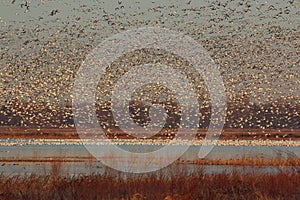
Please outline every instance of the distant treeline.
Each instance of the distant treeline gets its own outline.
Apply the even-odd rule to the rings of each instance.
[[[290,98],[285,100],[279,99],[271,103],[263,104],[254,104],[247,100],[243,99],[228,100],[227,105],[227,112],[225,128],[272,128],[276,129],[281,128],[300,128],[300,106],[295,99]],[[21,102],[15,99],[11,99],[1,106],[0,115],[0,125],[25,126],[58,127],[62,127],[73,126],[74,122],[73,120],[72,107],[70,103],[63,105],[39,102]],[[146,125],[150,122],[149,113],[149,109],[151,105],[141,103],[143,102],[132,101],[130,104],[130,112],[131,116],[136,123],[142,125]],[[175,128],[179,125],[181,118],[181,113],[180,106],[174,101],[167,102],[157,102],[165,108],[167,117],[165,127]],[[108,128],[112,128],[116,126],[112,115],[110,102],[96,104],[96,111],[100,124]],[[211,107],[208,103],[206,106],[202,106],[199,111],[201,115],[199,124],[201,128],[208,128],[211,116]],[[81,112],[86,112],[83,105]]]

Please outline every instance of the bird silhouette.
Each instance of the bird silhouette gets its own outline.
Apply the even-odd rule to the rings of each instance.
[[[60,12],[56,9],[57,10],[52,10],[50,14],[50,16],[53,16],[57,14],[58,13]]]
[[[21,3],[21,8],[25,8],[26,10],[24,11],[28,11],[30,6],[29,7],[29,3],[27,0],[25,3]]]

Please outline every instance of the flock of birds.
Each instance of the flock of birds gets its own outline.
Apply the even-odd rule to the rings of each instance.
[[[145,140],[141,139],[132,140],[124,139],[120,140],[116,139],[112,139],[108,141],[93,139],[34,139],[20,139],[16,140],[8,139],[2,139],[0,145],[1,146],[16,146],[39,145],[49,145],[53,146],[58,145],[106,145],[148,145],[155,146],[166,145],[170,143],[170,140],[150,139]],[[276,140],[219,140],[214,144],[217,146],[274,146],[276,147],[281,146],[296,147],[300,147],[300,143],[297,141],[288,140],[290,141]],[[172,140],[172,145],[186,145],[188,141],[180,140]],[[194,140],[191,145],[198,146],[203,144],[203,140]]]
[[[20,5],[20,8],[26,9],[24,11],[25,13],[29,11],[30,9],[30,2],[28,1],[24,1],[26,2],[22,2],[18,5]],[[54,9],[53,11],[52,9],[49,15],[49,16],[53,16],[58,13],[59,13],[58,9]],[[11,4],[15,4],[16,2],[16,0],[12,0]]]
[[[282,112],[282,107],[286,107],[283,114],[287,119],[287,124],[282,124],[281,127],[289,127],[288,120],[294,118],[292,126],[299,127],[299,83],[299,19],[299,2],[291,0],[284,2],[278,1],[274,3],[240,0],[219,0],[198,2],[190,0],[186,2],[176,1],[173,5],[169,2],[152,2],[146,5],[139,1],[130,6],[126,1],[118,0],[116,7],[112,8],[104,2],[91,5],[83,1],[76,5],[69,2],[44,2],[51,5],[48,10],[40,12],[40,16],[30,16],[31,11],[41,9],[47,9],[42,2],[39,8],[35,2],[14,0],[10,3],[26,10],[21,19],[17,18],[13,21],[2,21],[3,26],[0,31],[1,51],[0,58],[2,67],[0,71],[0,99],[2,106],[0,116],[12,115],[10,121],[16,116],[20,117],[23,124],[33,124],[48,125],[53,123],[70,120],[72,115],[71,102],[71,94],[77,71],[88,54],[95,46],[109,36],[129,29],[147,26],[159,26],[185,33],[198,41],[209,53],[217,65],[221,73],[227,90],[228,101],[236,103],[237,108],[228,108],[228,121],[234,121],[234,127],[239,127],[251,120],[251,116],[247,116],[247,108],[257,105],[262,107],[266,104],[271,103],[264,115],[270,115]],[[128,64],[128,58],[132,62],[148,62],[148,54],[140,53],[130,58],[126,57],[114,63],[117,67],[113,73],[123,73],[121,68],[133,64]],[[187,65],[178,58],[172,59],[161,56],[164,62],[176,65]],[[207,94],[200,93],[199,98],[208,99]],[[268,118],[270,124],[275,123],[276,119]],[[234,120],[238,114],[245,112],[245,116],[240,116]],[[199,91],[206,91],[201,84]],[[61,111],[65,117],[61,118]]]

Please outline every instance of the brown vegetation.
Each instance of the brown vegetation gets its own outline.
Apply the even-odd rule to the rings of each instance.
[[[244,157],[240,159],[233,159],[235,158],[227,159],[202,159],[191,161],[192,164],[207,165],[225,165],[244,166],[291,166],[296,168],[300,170],[300,159],[298,158],[293,157],[289,157],[285,159],[284,158],[278,159],[270,159],[260,158]]]
[[[72,127],[64,128],[35,127],[29,127],[7,126],[0,126],[0,138],[24,138],[47,139],[79,139],[76,128]],[[274,129],[237,129],[224,129],[221,134],[220,139],[234,139],[242,139],[255,140],[259,139],[266,140],[264,139],[277,140],[300,140],[300,129],[282,129],[278,130]],[[133,137],[127,134],[123,131],[119,129],[110,129],[110,133],[107,133],[108,138],[113,139],[113,138],[124,139],[132,139]],[[176,133],[176,129],[164,129],[157,134],[151,137],[150,139],[165,139],[172,138]],[[204,138],[208,129],[199,129],[197,134],[197,138]],[[190,134],[188,129],[185,129],[186,134]],[[95,139],[95,135],[89,136],[93,139]],[[89,138],[88,134],[86,137]]]
[[[208,175],[202,170],[195,171],[190,174],[186,171],[181,169],[170,171],[169,175],[164,175],[167,173],[145,174],[141,175],[127,174],[125,175],[108,169],[103,175],[93,175],[81,176],[81,175],[70,177],[58,176],[55,168],[53,175],[39,176],[35,175],[25,176],[13,176],[7,177],[0,174],[0,199],[12,200],[23,199],[28,199],[32,200],[37,199],[49,200],[62,199],[128,199],[136,200],[141,199],[175,199],[177,200],[206,199],[299,199],[300,195],[300,189],[299,184],[300,178],[300,174],[294,173],[264,174],[243,174],[236,171],[229,175],[225,173]]]

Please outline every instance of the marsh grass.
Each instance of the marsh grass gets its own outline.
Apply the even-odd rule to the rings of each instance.
[[[229,159],[203,159],[195,160],[189,163],[203,165],[224,165],[243,166],[275,166],[281,167],[286,166],[299,167],[300,170],[300,161],[299,159],[295,160],[294,158],[290,158],[289,156],[289,158],[282,160],[273,159],[253,158]]]
[[[53,177],[57,177],[59,176],[61,172],[62,164],[61,162],[51,162],[51,168],[50,173]]]
[[[256,158],[252,159],[245,157],[241,159],[223,160],[216,160],[208,162],[204,160],[198,160],[192,169],[186,165],[178,163],[153,173],[139,174],[122,173],[107,167],[103,174],[77,175],[62,175],[63,163],[54,159],[51,163],[51,169],[49,175],[21,175],[11,176],[0,174],[0,200],[16,200],[20,199],[29,200],[41,199],[46,200],[53,200],[110,199],[136,200],[153,199],[173,200],[214,199],[274,199],[300,199],[300,162],[298,156],[291,154],[285,158],[279,156],[274,160],[264,160],[261,158]],[[243,165],[258,166],[277,166],[279,170],[281,166],[291,166],[298,170],[287,171],[280,170],[276,173],[260,173],[256,171],[249,173],[238,167]],[[205,172],[205,168],[203,164],[208,165],[224,164],[233,166],[233,170],[229,174],[226,170],[222,173],[209,174]],[[92,157],[88,160],[88,167],[90,171],[95,161]]]
[[[30,200],[39,199],[47,200],[78,199],[129,199],[133,200],[142,199],[181,199],[185,200],[198,199],[295,199],[299,199],[300,195],[300,189],[299,184],[300,178],[300,174],[296,173],[286,173],[280,172],[277,174],[258,174],[252,173],[244,174],[235,169],[232,173],[205,174],[204,170],[196,170],[189,172],[180,168],[175,167],[169,169],[169,172],[161,171],[150,174],[126,174],[107,169],[103,175],[94,174],[90,175],[62,176],[56,173],[44,175],[10,176],[0,175],[0,199],[12,200],[21,199],[26,199]]]

